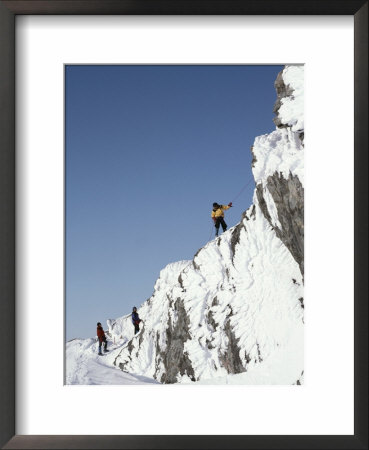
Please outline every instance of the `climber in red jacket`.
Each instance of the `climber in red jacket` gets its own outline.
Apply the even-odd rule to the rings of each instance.
[[[102,355],[101,349],[102,345],[103,342],[104,344],[104,352],[108,352],[107,347],[107,340],[103,329],[100,322],[98,322],[97,325],[97,335],[99,343],[99,355]]]

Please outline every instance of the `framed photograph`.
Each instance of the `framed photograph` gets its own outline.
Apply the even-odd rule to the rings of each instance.
[[[168,65],[69,65],[65,66],[66,126],[65,172],[66,262],[66,385],[184,384],[302,385],[304,378],[304,281],[303,229],[304,225],[304,65]],[[216,203],[208,198],[228,196],[228,201]],[[276,117],[272,121],[273,104]],[[262,134],[258,139],[251,133]]]
[[[143,2],[85,1],[0,1],[1,171],[1,314],[6,339],[1,360],[0,444],[8,448],[367,448],[367,179],[367,60],[368,6],[365,1],[281,2]]]

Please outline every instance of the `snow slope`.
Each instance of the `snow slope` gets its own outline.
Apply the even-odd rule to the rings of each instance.
[[[139,375],[125,373],[120,370],[117,370],[113,364],[116,355],[121,349],[126,342],[120,341],[117,345],[108,339],[108,348],[110,351],[102,356],[98,356],[98,345],[95,339],[75,339],[67,343],[66,352],[66,384],[102,385],[139,384],[158,384],[156,380]]]
[[[289,343],[285,348],[276,350],[273,355],[264,362],[257,365],[252,369],[246,372],[238,374],[229,374],[223,377],[216,377],[195,382],[195,384],[205,385],[222,384],[236,384],[259,385],[273,385],[277,384],[292,385],[299,385],[303,384],[304,376],[302,371],[298,380],[295,375],[300,372],[303,362],[304,357],[300,347],[303,336],[296,336],[295,339],[291,339]]]
[[[130,315],[108,321],[109,336],[116,346],[108,357],[101,361],[87,356],[81,362],[78,355],[93,346],[93,342],[72,341],[67,349],[67,382],[94,382],[89,371],[90,364],[111,364],[115,382],[117,368],[134,375],[136,381],[156,380],[163,383],[246,384],[301,384],[303,380],[303,349],[304,307],[303,279],[304,273],[303,218],[304,210],[303,165],[304,144],[303,119],[303,66],[286,66],[276,80],[278,100],[275,107],[277,128],[273,133],[255,138],[253,149],[253,172],[256,186],[252,206],[243,213],[239,223],[200,249],[191,261],[182,261],[170,264],[162,270],[154,288],[154,294],[137,310],[143,321],[139,335],[134,336]]]

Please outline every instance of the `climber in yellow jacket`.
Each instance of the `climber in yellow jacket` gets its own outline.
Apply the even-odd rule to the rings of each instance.
[[[228,205],[220,205],[217,203],[213,203],[213,209],[211,213],[211,216],[214,222],[214,223],[216,230],[216,236],[218,236],[219,230],[220,225],[222,225],[223,232],[227,230],[227,225],[224,220],[224,210],[226,210],[233,206],[231,201]]]

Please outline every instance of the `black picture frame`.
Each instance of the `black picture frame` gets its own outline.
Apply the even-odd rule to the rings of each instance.
[[[172,0],[14,0],[5,1],[0,0],[0,298],[0,313],[2,333],[2,346],[0,360],[0,445],[7,449],[72,449],[119,449],[290,449],[368,449],[368,222],[368,7],[368,2],[364,0]],[[15,227],[16,223],[15,186],[15,17],[21,14],[97,14],[130,15],[135,14],[158,15],[180,14],[193,15],[343,15],[354,15],[355,64],[354,117],[355,122],[354,137],[355,190],[354,207],[355,254],[354,261],[355,348],[354,379],[355,383],[354,396],[354,436],[302,436],[298,435],[280,436],[251,436],[247,435],[217,436],[135,436],[131,435],[111,436],[15,436],[15,326],[15,300],[16,288],[15,265]]]

